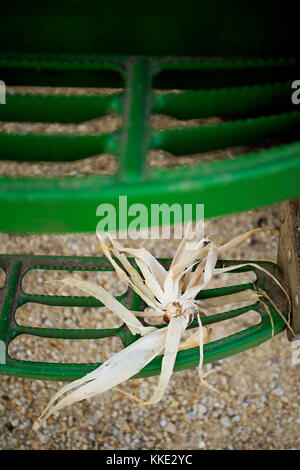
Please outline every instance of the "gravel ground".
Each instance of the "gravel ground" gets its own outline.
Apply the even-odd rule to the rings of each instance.
[[[157,405],[142,407],[129,401],[117,392],[112,391],[74,405],[51,417],[37,435],[32,429],[33,424],[55,392],[60,389],[62,383],[31,380],[1,376],[0,403],[0,449],[300,449],[299,365],[292,365],[293,350],[284,333],[257,348],[208,366],[214,369],[208,380],[218,390],[217,394],[199,385],[197,369],[180,372],[173,375],[164,399]],[[11,343],[10,354],[20,359],[71,362],[102,361],[121,348],[117,338],[94,341],[39,339],[23,336]],[[119,325],[118,321],[105,309],[42,307],[28,304],[17,311],[18,323],[34,326],[76,328],[106,328]],[[95,234],[19,236],[2,233],[0,237],[1,253],[53,254],[58,255],[95,255]],[[28,163],[1,162],[0,174],[13,175],[19,174],[51,176],[55,174],[111,174],[117,169],[114,157],[96,156],[76,163]],[[261,225],[278,228],[278,205],[237,215],[206,221],[206,233],[218,244],[242,232]],[[110,132],[120,126],[120,120],[114,116],[76,125],[0,123],[0,131],[19,132],[59,133]],[[231,254],[232,258],[276,261],[277,241],[264,231],[248,240]],[[175,158],[161,151],[150,154],[150,165],[159,166],[189,165],[217,158],[233,158],[249,149],[235,148],[203,155]],[[23,288],[30,292],[55,294],[56,286],[43,282],[50,278],[38,271],[25,277]],[[250,313],[213,330],[214,339],[244,328],[256,321],[256,316]],[[152,393],[157,382],[157,377],[128,381],[122,388],[133,393],[137,388],[144,399]],[[177,242],[164,240],[148,242],[147,247],[155,256],[173,257]],[[184,123],[162,117],[154,117],[151,126],[163,128],[194,125],[196,121]],[[125,289],[110,273],[98,279],[102,285],[116,294]],[[0,269],[0,288],[4,277]],[[204,124],[198,120],[196,124]]]
[[[37,435],[32,429],[33,423],[54,393],[61,387],[62,383],[35,381],[19,378],[1,377],[0,406],[0,448],[5,449],[299,449],[300,443],[299,365],[293,365],[291,360],[293,350],[284,333],[255,349],[213,364],[213,372],[210,376],[210,383],[218,389],[219,395],[200,386],[196,369],[174,374],[165,397],[159,404],[145,407],[134,404],[116,392],[108,392],[91,400],[78,403],[51,417]],[[11,346],[11,353],[20,358],[56,361],[96,361],[105,359],[111,353],[121,348],[118,341],[70,341],[63,345],[61,340],[38,340],[44,343],[41,348],[34,343],[33,338],[25,338]],[[71,255],[89,255],[95,253],[94,235],[62,235],[21,236],[0,234],[1,253],[23,253]],[[108,327],[115,323],[108,313],[99,309],[56,309],[50,307],[40,310],[36,307],[19,313],[18,320],[37,326],[92,327]],[[278,226],[278,205],[260,210],[206,221],[206,233],[219,243],[236,234],[258,225]],[[260,233],[234,251],[234,258],[276,260],[277,240],[266,233]],[[122,387],[132,392],[139,386],[141,397],[147,397],[154,389],[157,377],[130,381]],[[155,242],[151,241],[148,248],[157,256],[173,256],[176,245],[174,241]],[[24,287],[35,292],[42,292],[44,278],[39,274],[27,279]],[[114,279],[109,276],[101,281],[104,287],[109,288],[114,284],[115,294],[123,286],[117,286]],[[238,327],[244,327],[250,322],[242,319]],[[231,320],[229,325],[222,330],[226,333],[235,320]],[[49,283],[47,289],[53,289]]]

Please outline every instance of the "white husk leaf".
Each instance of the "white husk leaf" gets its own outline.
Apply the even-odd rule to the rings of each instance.
[[[181,337],[188,323],[188,317],[181,316],[179,317],[171,318],[170,322],[167,328],[167,333],[165,342],[165,346],[164,355],[162,360],[161,373],[159,378],[159,382],[155,391],[153,395],[150,399],[144,401],[133,395],[127,393],[128,397],[129,396],[141,404],[145,405],[157,403],[161,399],[164,394],[171,377],[173,370],[176,358],[177,353],[179,349]]]
[[[146,249],[142,248],[135,249],[131,248],[126,248],[119,244],[116,240],[112,240],[112,242],[117,249],[121,252],[127,253],[129,255],[139,259],[149,266],[160,285],[163,285],[166,275],[167,277],[167,272],[163,266],[159,263],[155,257],[149,253]],[[98,237],[100,240],[100,236],[98,233]]]

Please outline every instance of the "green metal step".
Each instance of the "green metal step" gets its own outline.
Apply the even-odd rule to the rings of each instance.
[[[57,270],[102,271],[110,271],[114,270],[106,258],[86,257],[11,255],[0,255],[0,267],[4,269],[6,273],[5,285],[0,291],[0,309],[1,313],[0,330],[0,374],[47,380],[71,381],[77,379],[100,365],[99,363],[79,364],[36,362],[18,360],[9,356],[8,347],[11,341],[21,334],[50,338],[77,339],[95,339],[118,336],[125,347],[137,339],[139,335],[133,336],[124,323],[120,328],[107,329],[63,329],[37,328],[19,325],[15,318],[17,308],[31,301],[40,304],[42,311],[43,305],[82,307],[99,307],[103,306],[102,302],[90,297],[36,295],[23,292],[22,287],[22,280],[27,272],[32,269]],[[242,315],[250,310],[254,310],[259,313],[262,321],[258,324],[222,339],[205,345],[204,350],[205,355],[204,363],[210,363],[257,346],[272,337],[272,325],[269,317],[259,302],[252,305],[205,317],[202,325],[210,325]],[[261,287],[270,294],[273,300],[281,311],[287,313],[287,303],[281,290],[275,282],[265,273],[250,266],[242,267],[231,272],[240,272],[255,271],[257,278],[255,282],[215,289],[204,290],[198,297],[203,299],[230,294],[248,289],[257,289]],[[198,347],[178,352],[174,370],[177,371],[198,366],[199,354]],[[125,305],[134,310],[142,310],[146,307],[143,302],[130,288],[126,293],[116,298]],[[162,357],[158,356],[135,377],[144,377],[159,374]],[[273,318],[275,335],[281,333],[286,327],[285,323],[270,303],[266,300]],[[256,262],[281,280],[281,272],[277,265],[267,262]],[[240,261],[220,261],[217,267],[223,267],[240,263]],[[171,259],[158,260],[168,269]],[[197,327],[197,319],[188,327],[193,328]]]
[[[263,206],[300,195],[300,140],[299,135],[300,113],[291,101],[291,82],[300,71],[300,60],[295,58],[251,59],[197,57],[114,56],[10,53],[1,52],[0,57],[0,75],[7,85],[22,85],[27,84],[44,85],[47,76],[51,85],[75,86],[80,83],[96,86],[107,73],[117,74],[125,90],[101,96],[93,94],[85,96],[50,94],[44,96],[17,91],[7,95],[7,105],[0,105],[0,119],[9,122],[46,122],[77,123],[114,113],[122,118],[121,127],[112,133],[95,135],[14,133],[0,132],[0,158],[6,160],[36,162],[40,161],[61,162],[82,159],[103,153],[115,155],[119,169],[111,176],[13,177],[0,176],[0,230],[8,232],[71,232],[94,231],[97,223],[96,210],[99,204],[110,203],[118,210],[119,195],[128,195],[128,203],[143,203],[148,209],[152,203],[204,203],[207,218]],[[250,149],[249,153],[229,159],[186,167],[157,169],[149,166],[148,155],[150,150],[163,150],[179,156],[218,150],[235,146],[245,146]],[[177,119],[201,119],[215,116],[224,117],[224,123],[160,130],[151,127],[150,119],[153,114],[164,114]],[[178,78],[178,74],[190,74],[190,90],[182,89],[167,92],[153,89],[162,82],[183,85],[182,76]],[[243,198],[237,197],[237,191],[243,186]],[[219,86],[223,76],[225,86]],[[86,74],[87,82],[81,79]],[[93,72],[94,82],[90,77]]]

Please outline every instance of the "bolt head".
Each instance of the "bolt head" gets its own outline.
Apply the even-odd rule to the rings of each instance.
[[[297,307],[298,309],[299,305],[299,299],[298,295],[295,295],[294,301],[295,303],[295,307]]]
[[[287,259],[289,263],[290,263],[292,259],[292,255],[291,250],[288,250],[287,253]]]

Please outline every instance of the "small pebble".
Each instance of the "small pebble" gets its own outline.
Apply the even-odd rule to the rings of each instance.
[[[202,414],[208,413],[207,412],[207,407],[205,405],[201,404],[199,404],[198,407],[199,412]]]
[[[282,396],[283,394],[284,393],[282,388],[281,387],[277,387],[273,392],[274,395],[278,396]]]
[[[176,427],[173,423],[169,423],[165,428],[166,431],[170,433],[175,433],[176,431]]]
[[[221,420],[221,424],[226,427],[230,427],[231,425],[231,421],[229,417],[227,416],[223,417]]]

